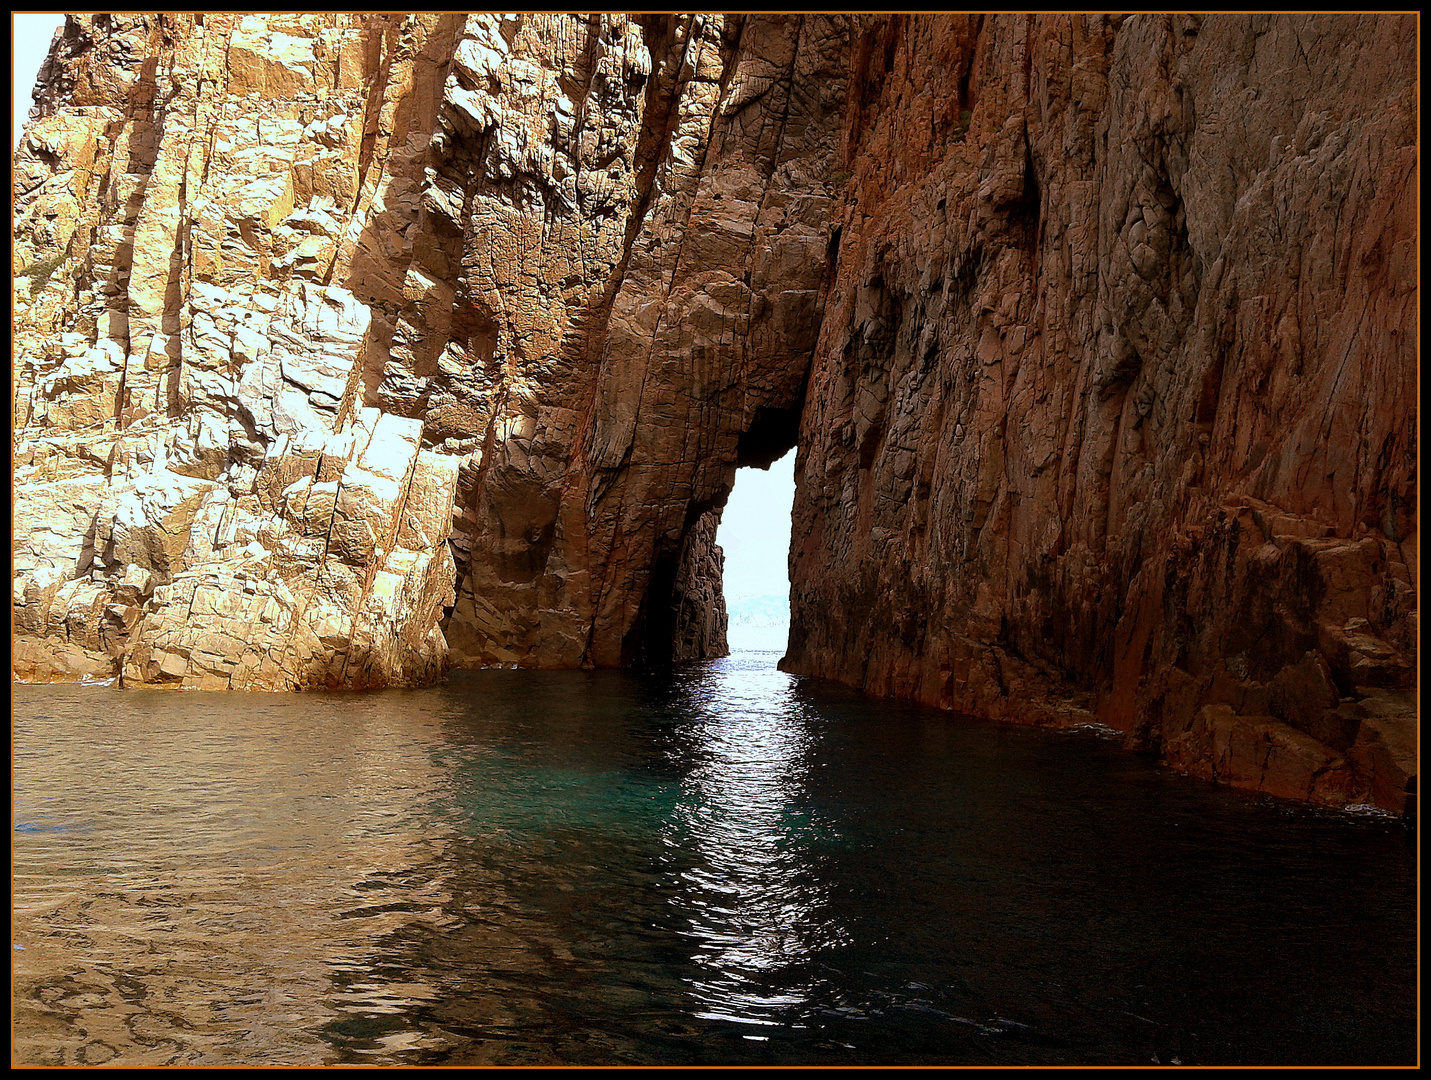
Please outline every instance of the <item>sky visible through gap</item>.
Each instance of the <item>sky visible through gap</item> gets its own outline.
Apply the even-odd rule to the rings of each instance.
[[[719,526],[717,541],[725,552],[724,587],[730,619],[728,642],[733,651],[749,649],[785,651],[789,619],[789,587],[787,563],[791,531],[795,455],[792,451],[768,469],[740,468]]]
[[[30,14],[12,13],[12,44],[13,110],[12,151],[18,147],[21,133],[33,103],[32,94],[40,66],[48,52],[55,31],[64,24],[64,14]]]

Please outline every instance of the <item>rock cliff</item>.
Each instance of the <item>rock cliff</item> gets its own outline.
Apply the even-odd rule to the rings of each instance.
[[[996,19],[887,21],[863,37],[841,150],[853,178],[842,221],[839,272],[827,303],[799,439],[790,668],[984,715],[1058,722],[1097,717],[1197,774],[1315,802],[1367,798],[1397,808],[1415,771],[1416,507],[1416,124],[1413,25],[1397,17]]]
[[[116,16],[71,17],[47,57],[15,168],[15,672],[22,678],[94,677],[202,688],[372,687],[421,683],[456,665],[609,666],[701,658],[726,648],[716,524],[739,465],[765,465],[798,444],[789,669],[1004,720],[1109,724],[1197,775],[1311,801],[1401,807],[1415,775],[1416,535],[1416,24],[1413,16],[1253,17],[498,15]]]

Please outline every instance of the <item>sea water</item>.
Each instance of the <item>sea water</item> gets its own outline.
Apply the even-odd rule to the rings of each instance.
[[[361,694],[180,693],[95,687],[14,687],[13,1053],[16,1063],[145,1065],[464,1064],[1413,1064],[1416,1053],[1416,867],[1414,849],[1399,821],[1303,808],[1182,778],[1098,735],[1002,726],[883,700],[775,670],[776,653],[747,653],[662,674],[502,671],[458,673],[434,689]]]

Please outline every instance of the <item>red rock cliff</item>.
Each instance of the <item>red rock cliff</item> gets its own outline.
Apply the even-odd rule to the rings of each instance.
[[[982,715],[1056,722],[1092,716],[1162,748],[1168,760],[1198,774],[1317,802],[1364,798],[1396,808],[1415,769],[1416,530],[1416,124],[1414,19],[1383,17],[974,18],[880,20],[859,33],[841,155],[851,177],[838,258],[801,427],[794,537],[792,636],[786,667]]]

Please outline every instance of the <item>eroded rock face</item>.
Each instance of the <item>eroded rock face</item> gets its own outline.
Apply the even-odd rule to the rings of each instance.
[[[1399,806],[1415,768],[1415,23],[1410,18],[487,16],[90,16],[70,20],[50,52],[15,168],[16,673],[25,678],[91,677],[194,687],[370,687],[428,682],[449,664],[560,667],[673,662],[725,652],[716,525],[739,464],[765,465],[799,441],[789,668],[987,716],[1054,724],[1101,719],[1197,774],[1300,799]]]
[[[793,443],[805,370],[816,338],[834,186],[826,177],[843,109],[846,27],[840,19],[297,16],[92,17],[70,21],[53,48],[18,162],[16,419],[24,510],[17,535],[15,596],[23,677],[101,676],[202,687],[375,686],[428,681],[448,664],[603,665],[706,657],[726,651],[715,526],[738,461],[767,459]],[[741,443],[759,417],[785,417],[774,436]]]
[[[1170,761],[1201,776],[1329,804],[1364,799],[1397,809],[1413,772],[1416,584],[1414,27],[1400,18],[982,18],[882,22],[859,35],[864,96],[852,102],[843,153],[854,178],[799,440],[790,668],[984,715],[1059,723],[1094,718],[1162,748]],[[1366,714],[1372,699],[1390,718],[1384,742]]]

